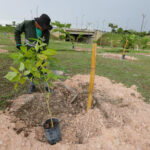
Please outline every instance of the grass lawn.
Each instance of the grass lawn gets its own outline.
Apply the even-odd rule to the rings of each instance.
[[[145,97],[145,101],[149,103],[150,103],[150,77],[150,71],[149,67],[150,65],[150,57],[142,56],[130,52],[128,55],[137,57],[139,61],[132,61],[120,60],[107,58],[103,58],[97,54],[96,74],[102,76],[106,77],[117,82],[120,82],[124,84],[128,87],[132,85],[136,85],[138,87],[138,91]],[[53,65],[50,69],[54,69],[63,70],[71,76],[77,74],[89,74],[90,72],[91,54],[88,52],[77,52],[72,49],[72,45],[70,42],[50,41],[50,43],[49,47],[57,50],[57,53],[56,58],[58,59],[58,63]],[[9,69],[9,66],[13,64],[11,60],[8,56],[8,54],[0,54],[0,61],[1,59],[0,68],[0,109],[4,108],[5,107],[7,103],[6,99],[8,99],[12,98],[15,94],[13,90],[13,85],[10,83],[5,79],[3,77]],[[8,45],[5,47],[10,53],[16,50],[14,45],[8,40]],[[91,48],[91,44],[76,44],[76,46],[86,48]],[[27,91],[26,86],[20,89],[20,94],[25,92]],[[107,52],[107,50],[103,49],[104,50],[98,49],[98,53],[103,52]],[[3,44],[1,41],[0,39],[0,43]],[[109,50],[113,51],[112,49]]]

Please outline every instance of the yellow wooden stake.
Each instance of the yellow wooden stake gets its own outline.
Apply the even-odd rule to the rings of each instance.
[[[128,40],[126,40],[126,42],[124,46],[123,53],[124,56],[126,52],[127,43],[128,45]]]
[[[92,51],[91,66],[90,80],[89,89],[88,101],[87,106],[87,111],[91,108],[92,100],[94,85],[95,75],[96,61],[96,54],[97,44],[94,43],[92,46]]]

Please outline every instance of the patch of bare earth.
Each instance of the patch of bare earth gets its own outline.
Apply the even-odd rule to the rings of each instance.
[[[139,55],[148,56],[149,58],[150,54],[150,53],[137,53],[137,55]]]
[[[0,53],[8,53],[8,50],[0,49]]]
[[[120,54],[104,53],[102,54],[97,54],[100,55],[105,58],[109,58],[120,59],[121,60],[122,59],[122,55]],[[137,58],[129,56],[126,55],[125,57],[125,61],[126,60],[136,61],[137,59]]]
[[[97,46],[97,48],[108,50],[110,50],[112,48],[106,47]]]
[[[84,51],[88,52],[91,52],[93,50],[91,48],[87,48],[75,47],[75,50],[81,52],[86,52]]]
[[[0,48],[4,47],[6,45],[1,45],[0,43]]]
[[[54,150],[141,150],[150,150],[150,105],[143,102],[143,98],[137,91],[136,86],[134,86],[127,88],[121,83],[116,83],[104,77],[97,76],[95,77],[94,100],[91,111],[85,112],[87,102],[88,92],[89,75],[77,75],[66,81],[63,84],[58,82],[54,84],[56,94],[51,96],[50,103],[51,109],[53,116],[58,118],[60,120],[60,124],[62,135],[62,141],[54,146],[49,145],[46,141],[43,130],[41,126],[46,119],[48,119],[48,115],[45,102],[41,94],[37,93],[30,95],[23,95],[14,100],[10,109],[5,114],[1,112],[0,119],[0,150],[10,150],[14,149],[23,150],[45,150],[49,149]],[[74,99],[75,92],[79,95]]]

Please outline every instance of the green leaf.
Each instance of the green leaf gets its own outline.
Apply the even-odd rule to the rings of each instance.
[[[34,84],[36,84],[36,85],[40,83],[38,82],[40,81],[34,80]]]
[[[34,77],[39,78],[40,78],[40,73],[39,72],[35,72],[34,75]]]
[[[23,57],[23,53],[22,55],[19,51],[19,53],[13,53],[8,56],[11,58],[16,62],[21,61],[19,60],[23,59],[24,55]]]
[[[38,57],[40,60],[46,60],[47,58],[47,56],[43,54],[39,54]]]
[[[17,73],[15,72],[8,72],[6,76],[3,76],[10,81],[12,81],[17,75]]]
[[[50,80],[57,80],[58,76],[52,73],[51,73],[47,74],[46,82],[47,81],[48,82]]]
[[[50,63],[48,62],[44,62],[46,63],[42,64],[42,67],[44,67],[48,65]]]
[[[24,74],[25,76],[31,73],[30,72],[29,70],[25,71]]]
[[[20,48],[23,53],[26,53],[27,51],[27,46],[21,46]]]
[[[20,79],[20,84],[24,84],[27,78],[24,77]]]
[[[36,53],[37,51],[38,53],[40,46],[39,48],[38,42],[35,46]]]
[[[44,54],[49,56],[53,56],[56,55],[56,51],[52,49],[48,49],[44,51],[41,52]]]
[[[20,64],[19,71],[23,71],[25,68],[24,63],[21,62]]]
[[[20,72],[15,68],[11,66],[10,65],[10,69],[15,72],[18,73]]]
[[[43,47],[48,45],[46,43],[42,43],[39,47]]]
[[[29,40],[36,41],[38,40],[35,38],[29,38]]]
[[[30,58],[34,58],[35,55],[33,51],[32,50],[28,50],[24,55],[25,57]]]
[[[32,69],[35,65],[34,64],[34,60],[30,59],[32,60],[27,59],[25,62],[25,67],[26,69],[31,71]]]
[[[42,66],[41,65],[43,61],[39,60],[41,61],[39,61],[36,63],[36,67]]]
[[[14,86],[14,88],[17,92],[18,84],[17,82]]]
[[[21,74],[17,74],[16,77],[15,77],[10,81],[15,82],[19,82],[20,80]]]
[[[38,68],[34,67],[33,66],[32,71],[37,71],[37,69]]]
[[[44,73],[48,73],[46,74],[50,73],[50,70],[49,70],[45,68],[43,68],[42,71]]]

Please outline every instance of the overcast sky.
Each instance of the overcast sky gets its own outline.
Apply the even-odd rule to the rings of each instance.
[[[16,21],[17,23],[21,22],[25,19],[28,20],[32,18],[36,17],[43,13],[47,13],[50,17],[52,21],[57,20],[64,23],[71,23],[73,27],[81,28],[85,28],[85,27],[103,30],[109,30],[108,25],[109,22],[116,24],[120,27],[122,27],[125,29],[132,29],[140,31],[142,20],[142,14],[145,14],[146,16],[144,20],[144,30],[150,31],[150,0],[0,0],[0,24],[9,23]]]

